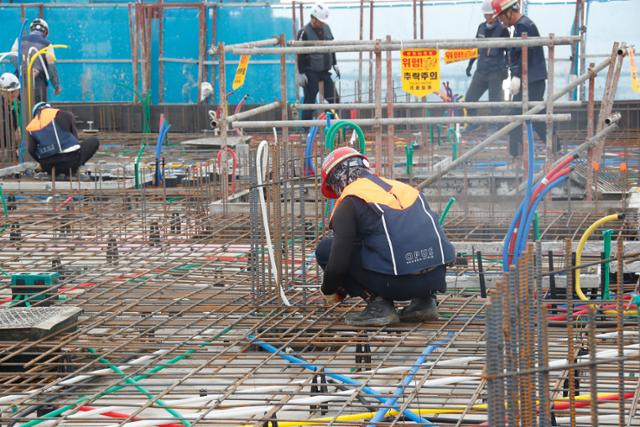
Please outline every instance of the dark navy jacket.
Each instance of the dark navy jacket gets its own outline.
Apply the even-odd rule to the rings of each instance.
[[[534,82],[547,79],[547,70],[543,47],[542,46],[528,47],[528,82]],[[520,37],[526,32],[528,37],[539,37],[540,34],[535,24],[528,17],[523,15],[519,21],[514,26],[515,30],[513,36]],[[518,47],[516,48],[511,48],[510,55],[510,67],[512,76],[522,77],[522,69],[521,65],[522,49]]]
[[[438,221],[438,217],[429,207],[421,193],[406,184],[394,180],[384,179],[370,173],[347,185],[335,205],[335,211],[345,197],[356,197],[365,203],[356,203],[356,214],[358,218],[359,239],[362,243],[362,266],[367,270],[394,276],[416,274],[427,269],[447,264],[455,260],[455,251]]]
[[[507,49],[503,48],[480,48],[478,53],[477,64],[477,71],[483,74],[487,74],[497,72],[506,71],[507,65]],[[498,22],[491,28],[488,27],[486,22],[482,22],[478,27],[476,38],[495,38],[502,37],[509,38],[510,36],[508,29]]]
[[[299,54],[297,58],[298,62],[298,69],[301,74],[307,71],[322,72],[330,70],[333,65],[336,65],[336,58],[335,53],[326,53]],[[303,41],[328,41],[334,39],[329,25],[323,24],[323,29],[315,30],[309,22],[304,28],[299,31],[297,39]]]

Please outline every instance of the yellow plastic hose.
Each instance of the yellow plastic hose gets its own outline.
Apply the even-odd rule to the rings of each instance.
[[[603,224],[613,221],[624,219],[625,215],[624,213],[615,214],[609,215],[599,219],[589,226],[582,236],[579,242],[576,253],[575,287],[575,292],[582,301],[588,301],[588,299],[581,289],[580,282],[580,269],[582,253],[587,240],[593,232]]]
[[[55,48],[68,48],[68,45],[58,44],[56,45],[50,45],[37,51],[30,59],[28,64],[27,73],[27,95],[28,111],[31,112],[32,108],[32,99],[31,97],[32,93],[31,89],[33,77],[32,79],[32,66],[36,59],[41,55],[45,53],[49,50]]]

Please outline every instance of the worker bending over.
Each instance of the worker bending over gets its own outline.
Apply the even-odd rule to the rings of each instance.
[[[322,192],[325,197],[337,199],[330,220],[333,236],[321,241],[316,250],[316,260],[325,272],[321,289],[328,302],[335,303],[347,296],[359,296],[367,302],[365,310],[359,314],[346,316],[346,324],[357,326],[390,324],[399,321],[416,322],[437,319],[436,292],[446,290],[446,265],[454,261],[455,251],[438,222],[438,216],[431,211],[422,194],[412,187],[398,181],[378,177],[370,171],[367,158],[352,148],[343,146],[330,153],[322,164]],[[410,304],[397,313],[393,302],[411,300]]]
[[[340,78],[340,72],[338,67],[335,53],[324,53],[298,54],[297,59],[298,73],[296,77],[297,84],[303,88],[304,93],[303,104],[314,104],[319,90],[319,83],[324,82],[324,98],[330,103],[339,103],[340,99],[329,71],[332,67],[338,78]],[[297,40],[306,41],[321,41],[334,40],[330,27],[326,23],[329,16],[329,10],[327,6],[321,3],[317,3],[312,8],[310,22],[298,32]],[[301,119],[306,120],[313,118],[313,110],[302,110]]]
[[[28,152],[40,165],[44,171],[50,174],[55,167],[55,174],[75,175],[79,167],[87,162],[96,152],[99,146],[98,138],[92,137],[81,143],[79,141],[73,115],[68,112],[53,108],[49,103],[41,102],[34,106],[32,113],[33,118],[25,129],[29,135]]]

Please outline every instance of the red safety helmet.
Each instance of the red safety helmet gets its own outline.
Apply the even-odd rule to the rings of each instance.
[[[494,18],[497,17],[504,12],[513,6],[517,4],[519,4],[519,0],[492,0],[492,6],[494,13]]]
[[[340,196],[336,194],[328,183],[328,178],[332,170],[340,163],[348,159],[356,157],[360,157],[368,162],[368,158],[353,148],[349,147],[340,147],[329,153],[323,161],[321,175],[322,180],[321,189],[324,196],[331,199],[336,199]]]

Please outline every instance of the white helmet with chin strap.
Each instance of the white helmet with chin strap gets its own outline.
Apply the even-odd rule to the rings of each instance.
[[[315,3],[311,10],[311,16],[324,23],[328,20],[329,16],[329,7],[322,3]]]
[[[18,77],[12,73],[6,72],[0,76],[0,91],[10,92],[14,92],[20,89],[20,83]]]

